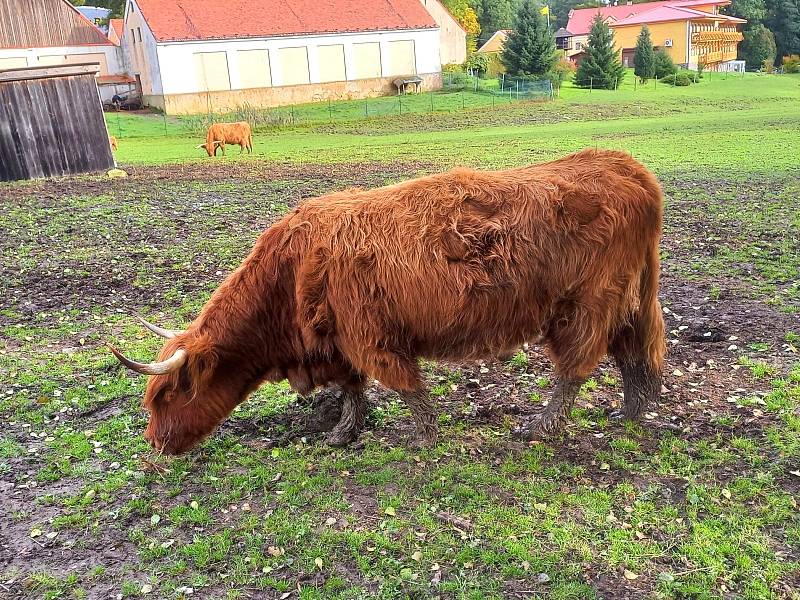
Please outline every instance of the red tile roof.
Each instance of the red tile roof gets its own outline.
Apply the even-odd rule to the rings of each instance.
[[[678,9],[682,7],[699,6],[708,6],[712,5],[723,6],[730,4],[730,0],[661,0],[663,1],[647,2],[635,4],[620,4],[616,6],[607,6],[596,8],[576,9],[571,11],[566,28],[575,35],[583,35],[589,32],[593,20],[599,11],[604,18],[611,17],[613,22],[624,22],[628,24],[653,22],[658,21],[698,18],[699,14],[690,14],[697,11],[688,11],[683,18],[679,12],[673,12],[668,9]],[[660,18],[649,20],[643,18],[639,21],[630,19],[646,12],[650,13],[655,9],[663,9],[657,13],[651,13],[655,18],[657,14]],[[665,18],[668,13],[671,18]]]
[[[310,34],[359,32],[434,28],[438,25],[418,0],[173,0],[137,0],[138,5],[157,41],[171,41],[269,37]]]
[[[726,15],[717,14],[713,14],[679,6],[662,6],[616,21],[613,25],[629,25],[695,19],[714,19],[720,21],[744,23],[745,20],[740,19]]]
[[[119,38],[121,39],[123,35],[124,27],[123,22],[124,20],[120,18],[115,18],[113,19],[109,19],[109,30],[114,30]]]

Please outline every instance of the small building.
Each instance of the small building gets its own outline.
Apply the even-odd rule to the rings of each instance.
[[[494,53],[498,54],[502,52],[505,43],[512,30],[498,30],[481,46],[476,51],[480,53]]]
[[[99,98],[96,77],[98,70],[97,62],[92,64],[0,70],[0,182],[100,171],[112,168],[114,164],[102,108]]]
[[[614,34],[615,46],[620,52],[620,58],[625,66],[632,67],[636,40],[643,26],[648,25],[654,46],[667,52],[676,64],[692,69],[701,64],[711,70],[729,70],[736,60],[739,43],[743,38],[740,28],[747,21],[720,13],[719,9],[731,4],[731,0],[663,0],[636,4],[630,3],[596,8],[574,9],[570,11],[567,29],[573,33],[573,47],[568,54],[571,60],[585,48],[593,19],[599,12]]]
[[[565,28],[562,27],[557,30],[554,35],[556,48],[565,52],[568,52],[572,50],[573,44],[572,42],[573,34]]]
[[[120,50],[91,22],[66,0],[0,0],[0,70],[34,67],[92,63],[99,64],[98,77],[119,76],[124,73]]]
[[[467,57],[467,33],[458,21],[439,0],[419,0],[435,20],[440,30],[440,58],[441,64],[461,64],[465,62]]]
[[[308,0],[228,0],[219,3],[206,0],[127,0],[122,45],[131,74],[137,79],[145,104],[159,108],[169,114],[192,114],[232,110],[243,105],[261,108],[326,99],[349,99],[396,93],[393,82],[398,77],[417,75],[423,80],[423,89],[441,88],[440,27],[419,0],[331,0],[325,3]]]

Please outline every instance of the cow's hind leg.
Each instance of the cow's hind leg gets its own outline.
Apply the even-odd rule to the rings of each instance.
[[[416,436],[410,445],[415,448],[432,447],[436,445],[438,437],[437,411],[434,403],[425,389],[421,389],[417,391],[403,393],[402,397],[410,409],[416,426]]]
[[[347,445],[355,441],[364,426],[366,407],[366,400],[364,390],[364,380],[357,380],[342,386],[342,410],[339,422],[326,436],[326,443],[331,446],[338,447]]]
[[[610,416],[614,419],[626,419],[635,420],[639,418],[648,405],[656,401],[660,395],[661,385],[661,375],[658,369],[654,368],[648,359],[634,327],[627,327],[616,335],[611,345],[610,350],[622,374],[624,394],[623,408],[611,412]]]

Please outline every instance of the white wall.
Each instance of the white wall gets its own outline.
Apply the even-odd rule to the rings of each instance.
[[[134,0],[128,0],[125,12],[122,46],[128,74],[134,77],[139,74],[142,84],[142,94],[147,95],[162,95],[162,80],[159,65],[156,41]],[[184,69],[193,70],[193,65],[183,65]],[[141,43],[138,38],[139,30],[141,34]],[[132,29],[135,33],[136,37],[130,33]]]
[[[94,46],[78,46],[19,49],[11,48],[0,48],[0,65],[7,61],[3,59],[24,59],[26,64],[19,64],[19,67],[28,67],[49,66],[54,64],[53,59],[46,57],[64,56],[68,59],[61,64],[73,64],[83,61],[82,55],[101,54],[105,57],[106,71],[101,71],[100,75],[119,75],[125,73],[120,49],[115,45],[102,46],[96,45]],[[93,62],[91,56],[85,61]]]
[[[236,51],[242,50],[265,49],[269,50],[272,82],[273,87],[284,85],[284,75],[281,71],[281,64],[277,58],[279,49],[303,46],[308,46],[310,83],[321,83],[316,45],[344,44],[345,63],[348,80],[352,80],[354,71],[353,56],[353,43],[380,42],[383,76],[389,76],[388,67],[391,63],[389,41],[414,40],[417,74],[439,73],[441,69],[439,28],[431,29],[368,33],[340,34],[256,39],[197,42],[162,43],[157,46],[159,78],[163,83],[163,91],[153,93],[173,94],[196,93],[202,89],[196,80],[193,53],[227,51],[231,89],[241,89]],[[130,31],[126,31],[125,41],[127,45]]]

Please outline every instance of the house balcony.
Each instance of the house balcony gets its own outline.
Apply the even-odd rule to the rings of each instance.
[[[743,35],[741,32],[734,30],[721,30],[699,31],[693,32],[692,37],[692,41],[694,44],[723,43],[737,43],[743,40]]]
[[[706,65],[718,63],[737,59],[737,51],[715,51],[698,56],[698,62]]]

